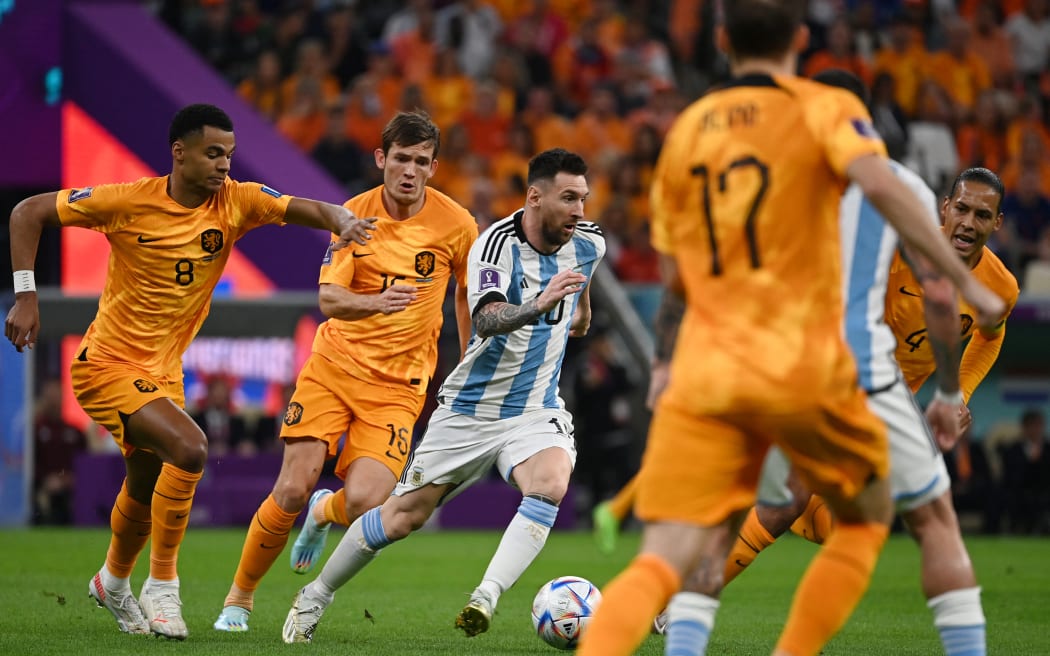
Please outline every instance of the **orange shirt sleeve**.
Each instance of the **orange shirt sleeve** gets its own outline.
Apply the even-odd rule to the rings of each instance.
[[[232,194],[239,211],[236,226],[239,231],[239,236],[252,229],[267,224],[282,224],[289,204],[293,197],[282,193],[272,188],[257,182],[238,182],[234,181]]]
[[[57,195],[56,206],[58,215],[63,226],[75,226],[88,228],[104,233],[112,232],[120,229],[132,221],[133,215],[129,191],[135,183],[127,184],[107,184],[88,187],[61,190]]]
[[[858,98],[844,90],[828,88],[821,98],[806,105],[808,126],[825,149],[826,155],[834,171],[845,180],[846,170],[853,161],[867,155],[887,156],[885,145],[874,128],[870,115]]]

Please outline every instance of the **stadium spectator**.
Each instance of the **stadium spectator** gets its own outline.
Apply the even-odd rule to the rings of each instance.
[[[499,111],[499,87],[493,80],[485,80],[476,85],[472,103],[460,113],[457,120],[467,132],[472,152],[491,162],[508,148],[508,134],[512,119]]]
[[[578,151],[587,161],[598,162],[613,160],[627,154],[631,147],[633,134],[627,124],[618,112],[616,95],[609,86],[598,86],[590,92],[587,105],[576,117],[573,122],[573,130]]]
[[[959,169],[958,158],[958,151],[950,125],[953,119],[953,105],[951,100],[943,89],[933,81],[922,82],[917,99],[917,113],[914,121],[908,124],[908,149],[904,162],[906,166],[920,175],[927,184],[937,192],[944,192]]]
[[[290,110],[300,100],[303,87],[302,82],[306,80],[313,81],[320,94],[321,107],[338,101],[341,91],[338,79],[329,72],[329,63],[322,40],[314,38],[303,40],[298,48],[296,69],[281,82],[282,106]]]
[[[366,70],[368,55],[368,38],[352,7],[347,4],[333,6],[325,15],[324,20],[325,31],[324,36],[327,47],[328,69],[336,78],[341,89],[348,89],[356,78]]]
[[[88,451],[88,442],[84,433],[64,420],[62,413],[62,382],[58,379],[49,379],[43,383],[37,395],[33,429],[33,522],[40,524],[68,524],[73,521],[72,502],[75,489],[74,465],[77,455]]]
[[[325,133],[312,151],[311,156],[334,178],[341,183],[349,196],[355,195],[365,188],[365,171],[371,167],[371,154],[367,153],[347,136],[347,118],[345,109],[341,103],[328,107]]]
[[[483,79],[489,72],[497,50],[497,42],[503,30],[503,23],[497,11],[488,3],[483,0],[459,0],[439,10],[436,17],[435,38],[440,46],[455,53],[460,67],[464,74],[476,79]]]
[[[1001,91],[993,89],[987,89],[980,94],[975,105],[972,117],[959,127],[956,138],[960,165],[965,168],[976,167],[983,167],[996,171],[1001,171],[1006,160],[1006,124],[999,100]]]
[[[282,82],[280,61],[277,52],[271,49],[267,49],[258,54],[253,72],[239,83],[236,88],[237,94],[263,116],[272,123],[276,122],[285,109],[282,97]]]
[[[1009,123],[1006,134],[1005,143],[1007,159],[1012,160],[1018,158],[1021,153],[1023,137],[1027,134],[1033,133],[1039,136],[1045,152],[1050,152],[1050,131],[1047,127],[1043,100],[1038,94],[1026,93],[1019,99],[1017,104],[1016,115]]]
[[[896,99],[894,78],[888,73],[880,71],[875,77],[871,92],[870,109],[875,129],[882,136],[887,148],[888,155],[893,159],[899,161],[904,159],[908,146],[908,119],[903,109],[898,103]]]
[[[1027,534],[1050,532],[1050,438],[1047,434],[1045,414],[1041,410],[1033,409],[1024,412],[1021,418],[1021,438],[999,450],[1002,463],[1005,510],[1008,529],[1013,532]]]
[[[245,420],[234,408],[230,383],[224,376],[214,376],[207,381],[205,398],[199,407],[191,416],[194,421],[204,432],[208,439],[209,456],[220,457],[232,453],[248,456],[256,454],[258,449],[248,432]]]
[[[370,74],[363,74],[356,79],[348,95],[346,106],[346,120],[345,129],[348,137],[366,151],[371,152],[381,147],[381,131],[397,105],[387,106],[377,87],[377,78]]]
[[[675,84],[675,77],[669,51],[663,43],[652,36],[644,15],[636,15],[631,17],[625,28],[622,48],[616,53],[614,73],[623,105],[627,111],[643,106],[656,92],[673,88]]]
[[[1038,257],[1038,249],[1040,238],[1050,227],[1050,198],[1042,189],[1042,182],[1039,171],[1030,169],[1020,171],[1016,186],[1009,190],[1003,202],[1003,214],[1009,218],[1007,225],[1009,234],[1007,248],[1010,253],[1014,272],[1024,272],[1028,262]]]
[[[297,83],[295,92],[285,110],[277,120],[276,129],[304,153],[311,153],[327,130],[328,117],[324,95],[317,79],[311,78],[301,78]]]
[[[578,31],[561,45],[553,57],[552,66],[556,86],[560,95],[569,98],[575,108],[582,108],[589,104],[591,94],[594,87],[610,81],[613,69],[613,62],[600,40],[597,20],[587,19],[582,22]]]
[[[636,387],[628,375],[626,367],[620,362],[606,322],[596,315],[586,341],[585,350],[576,367],[573,382],[578,457],[572,480],[588,491],[588,504],[596,504],[623,486],[631,477],[636,466],[632,458],[635,440],[631,425],[632,411],[632,394]]]
[[[520,121],[515,121],[511,126],[508,133],[508,148],[496,156],[490,163],[491,176],[497,187],[498,193],[495,209],[498,216],[507,216],[520,207],[521,199],[527,187],[526,181],[529,161],[535,151],[535,141],[531,127]]]
[[[987,63],[994,87],[1012,91],[1017,71],[1013,53],[1013,45],[1009,36],[1003,28],[999,19],[998,3],[994,0],[982,0],[977,6],[973,22],[973,31],[971,39],[972,50],[979,58]]]
[[[931,77],[935,81],[947,92],[953,103],[953,124],[969,116],[980,93],[991,86],[992,80],[988,65],[974,50],[971,44],[972,29],[968,23],[960,18],[954,17],[949,19],[946,26],[947,34],[947,48],[931,54],[928,59],[928,71]]]
[[[1009,189],[1016,189],[1022,172],[1028,172],[1036,174],[1039,180],[1039,189],[1041,194],[1050,196],[1050,162],[1047,158],[1047,153],[1042,139],[1037,132],[1024,132],[1021,137],[1021,150],[1018,156],[1012,160],[1003,168],[1002,177],[1004,185]]]
[[[656,284],[661,282],[659,264],[659,254],[652,246],[650,240],[649,223],[646,221],[633,224],[628,229],[620,251],[618,259],[614,262],[614,270],[618,278],[625,283],[646,284]]]
[[[421,85],[433,76],[435,70],[439,47],[434,38],[434,13],[427,2],[425,7],[418,9],[415,13],[415,26],[399,33],[387,42],[402,79],[408,84],[417,84]]]
[[[827,37],[827,47],[816,51],[807,59],[804,70],[807,77],[811,77],[825,70],[834,69],[846,70],[861,79],[866,85],[870,86],[873,79],[871,70],[863,58],[858,55],[856,51],[852,29],[848,21],[844,18],[838,18],[829,25]]]
[[[548,87],[536,86],[529,89],[526,104],[520,115],[523,122],[532,130],[535,148],[540,151],[571,145],[575,148],[575,136],[573,132],[572,125],[565,117],[555,112],[554,102],[555,98],[553,91]]]
[[[877,53],[874,64],[874,74],[884,72],[890,74],[895,82],[895,90],[897,102],[909,117],[914,115],[918,104],[918,97],[921,83],[927,77],[927,62],[928,56],[922,40],[922,34],[903,14],[893,20],[890,29],[890,45]]]
[[[1046,0],[1025,0],[1024,10],[1014,15],[1006,21],[1004,29],[1012,40],[1014,57],[1018,73],[1029,91],[1037,89],[1040,77],[1046,69],[1050,52],[1050,17]]]
[[[447,129],[457,120],[464,108],[472,106],[477,84],[474,79],[462,73],[455,52],[451,50],[444,50],[437,53],[433,74],[426,78],[421,85],[434,121],[443,130]],[[494,102],[491,109],[495,110]]]

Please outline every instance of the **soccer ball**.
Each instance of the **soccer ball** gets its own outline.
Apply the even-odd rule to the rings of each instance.
[[[601,593],[596,586],[584,578],[572,576],[563,576],[550,581],[542,586],[535,597],[532,607],[533,625],[538,635],[548,644],[558,649],[567,650],[575,650],[578,642],[597,606],[601,600]]]

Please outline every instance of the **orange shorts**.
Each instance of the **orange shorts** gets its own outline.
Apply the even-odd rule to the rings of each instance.
[[[766,451],[771,443],[777,443],[790,459],[804,484],[815,493],[827,497],[853,498],[874,478],[886,478],[889,463],[888,444],[884,425],[868,408],[862,390],[832,403],[818,403],[792,414],[695,416],[664,402],[654,415],[640,472],[636,514],[645,521],[678,521],[704,526],[718,525],[732,514],[754,505],[756,487]]]
[[[163,377],[155,376],[127,362],[89,360],[90,352],[83,348],[71,365],[71,377],[74,394],[78,402],[91,419],[108,430],[125,457],[131,454],[136,448],[124,441],[125,419],[155,399],[170,398],[179,408],[184,408],[185,400],[182,375]]]
[[[400,477],[410,450],[414,427],[426,397],[418,393],[418,386],[384,384],[355,378],[326,358],[314,352],[307,360],[299,375],[294,392],[284,417],[280,435],[282,439],[309,437],[328,442],[328,458],[339,456],[336,466],[336,474],[343,479],[352,461],[362,457],[369,457],[386,465],[396,478]],[[339,441],[345,433],[345,444],[340,452]]]

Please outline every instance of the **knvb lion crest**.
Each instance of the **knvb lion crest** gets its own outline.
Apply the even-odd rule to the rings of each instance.
[[[284,418],[285,425],[292,426],[300,423],[304,410],[302,405],[297,402],[291,402],[286,411]]]
[[[210,229],[201,233],[201,245],[203,250],[210,254],[215,254],[223,248],[224,242],[224,237],[222,232],[217,229]]]
[[[158,390],[158,386],[150,381],[143,379],[136,379],[133,383],[136,388],[139,391],[143,393],[150,393],[154,392]]]
[[[434,253],[430,251],[421,251],[415,255],[415,271],[422,277],[427,277],[434,272],[436,259]]]

